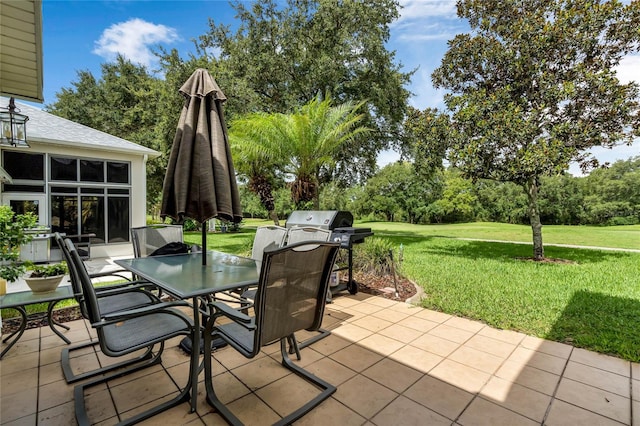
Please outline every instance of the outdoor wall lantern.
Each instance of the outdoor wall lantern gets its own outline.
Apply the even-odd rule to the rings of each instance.
[[[29,148],[26,138],[26,123],[30,117],[20,113],[20,109],[15,106],[15,102],[13,97],[11,96],[8,107],[0,107],[0,145],[5,146]]]

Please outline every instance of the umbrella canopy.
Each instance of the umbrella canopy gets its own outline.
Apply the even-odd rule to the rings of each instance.
[[[172,147],[164,181],[161,211],[161,217],[169,216],[179,221],[187,217],[202,223],[203,241],[203,264],[206,257],[206,221],[211,218],[218,218],[238,223],[242,218],[241,204],[221,105],[226,101],[226,97],[206,69],[197,69],[179,90],[185,99]]]

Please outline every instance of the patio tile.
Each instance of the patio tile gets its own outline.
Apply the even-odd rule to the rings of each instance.
[[[334,332],[332,334],[316,342],[311,347],[316,351],[324,355],[328,355],[338,351],[343,348],[352,344],[352,342],[344,338],[337,336]]]
[[[0,361],[0,376],[3,376],[29,369],[36,368],[39,366],[40,357],[37,352],[32,352],[19,356],[15,357],[11,357],[7,356]]]
[[[343,403],[356,412],[366,418],[370,418],[380,411],[399,395],[397,393],[361,375],[359,375],[342,384],[334,395],[337,400]]]
[[[168,395],[174,394],[179,390],[164,371],[161,371],[144,377],[115,386],[111,387],[111,394],[115,403],[116,407],[119,412],[126,412],[134,409],[145,403],[155,401]]]
[[[396,392],[401,393],[423,376],[424,374],[401,363],[385,358],[362,372],[363,375],[391,389]]]
[[[448,356],[449,359],[474,368],[478,370],[493,374],[500,366],[503,363],[504,359],[476,349],[464,345],[459,348]]]
[[[255,358],[251,359],[246,358],[233,349],[229,347],[225,347],[214,352],[213,355],[214,359],[216,360],[226,368],[230,370],[249,363],[258,359],[266,356],[263,352],[259,353]]]
[[[615,357],[597,353],[578,348],[575,348],[572,353],[570,360],[576,362],[594,367],[624,376],[630,377],[631,371],[630,362]]]
[[[363,313],[355,310],[350,307],[344,307],[341,312],[346,315],[346,318],[342,321],[341,325],[343,326],[347,324],[351,323],[360,319],[366,318],[368,314]]]
[[[333,299],[332,306],[336,306],[334,307],[339,308],[351,307],[360,303],[362,303],[360,301],[350,297],[334,297]]]
[[[630,399],[590,386],[569,379],[563,378],[557,391],[556,398],[569,403],[594,412],[603,416],[628,424],[630,423]]]
[[[313,399],[321,392],[318,388],[294,374],[290,374],[256,391],[255,394],[282,417],[286,416]]]
[[[364,302],[363,302],[351,306],[350,309],[362,313],[369,315],[370,315],[378,311],[381,311],[383,308],[379,306],[372,304]]]
[[[306,367],[306,370],[335,386],[339,386],[340,385],[357,374],[356,372],[333,360],[325,357]]]
[[[76,424],[74,406],[74,402],[67,402],[67,403],[50,408],[39,412],[37,417],[39,425],[69,425]],[[33,422],[32,425],[37,423]]]
[[[263,357],[249,363],[233,369],[233,374],[239,378],[248,388],[253,390],[261,388],[291,373],[278,362],[269,357]]]
[[[461,389],[460,388],[428,375],[425,375],[408,389],[403,395],[450,419],[456,419],[474,397],[474,395]]]
[[[479,322],[455,316],[452,317],[443,323],[447,325],[458,328],[475,333],[479,332],[485,325]]]
[[[408,426],[413,425],[418,426],[425,425],[450,425],[450,420],[403,396],[399,396],[374,417],[372,418],[372,422],[378,426],[394,426],[399,425]]]
[[[520,344],[526,336],[525,334],[514,331],[508,330],[495,329],[487,326],[478,332],[478,336],[479,335],[487,337],[507,343],[511,344],[516,345]]]
[[[347,426],[360,426],[367,420],[360,415],[332,397],[326,400],[301,419],[295,422],[296,426],[336,425]]]
[[[448,359],[446,359],[430,371],[430,375],[471,393],[477,393],[487,382],[491,376],[487,373]]]
[[[348,340],[352,342],[357,342],[362,339],[369,336],[374,333],[372,331],[352,324],[345,324],[336,329],[331,333]]]
[[[68,384],[63,380],[55,382],[39,387],[38,393],[39,397],[38,406],[38,410],[45,410],[65,403],[73,400],[73,392],[74,386]]]
[[[7,359],[14,357],[20,357],[26,354],[33,353],[37,353],[40,349],[40,342],[39,338],[29,339],[24,339],[24,335],[7,353],[3,359],[2,362]],[[9,345],[5,344],[0,344],[0,351],[5,349]]]
[[[27,389],[31,389],[32,391],[36,391],[38,386],[38,375],[39,371],[38,368],[29,368],[22,370],[14,370],[9,374],[3,374],[0,378],[0,389],[2,389],[2,396],[14,394]],[[2,370],[6,367],[2,364]]]
[[[631,381],[632,385],[631,393],[632,395],[632,399],[636,401],[640,401],[640,380],[633,380]],[[638,413],[640,414],[640,410]]]
[[[70,359],[70,364],[72,372],[76,375],[95,370],[101,367],[101,366],[95,353],[88,354],[73,358]],[[43,383],[47,383],[58,380],[63,377],[62,374],[62,368],[59,360],[58,363],[52,363],[40,368],[44,370],[47,366],[54,370],[49,372],[48,371],[49,377],[42,377]]]
[[[3,388],[3,393],[0,402],[0,411],[2,414],[2,423],[15,420],[31,414],[35,414],[37,410],[37,393],[33,388],[22,390],[6,395]]]
[[[113,419],[117,414],[116,410],[112,401],[109,391],[105,389],[102,389],[97,392],[89,393],[85,392],[85,404],[88,418],[92,423],[96,423],[104,421],[108,419]]]
[[[384,358],[379,354],[375,352],[357,345],[352,345],[330,355],[331,359],[355,371],[360,372]]]
[[[395,302],[394,304],[389,306],[389,308],[395,310],[399,312],[404,312],[408,314],[409,315],[413,315],[420,311],[422,308],[418,306],[409,303],[401,302]]]
[[[474,399],[468,408],[464,412],[457,421],[460,425],[465,426],[480,425],[484,426],[505,425],[515,426],[520,425],[536,425],[536,422],[523,416],[479,397]]]
[[[487,384],[483,388],[480,393],[484,398],[504,407],[514,411],[539,423],[542,422],[552,397],[500,378],[492,377]]]
[[[408,317],[398,322],[398,324],[422,332],[427,332],[439,326],[438,322],[435,322],[413,316],[408,316]]]
[[[371,314],[370,313],[371,317],[380,318],[391,322],[396,323],[410,316],[408,313],[387,308],[383,309],[379,309]],[[374,304],[370,306],[375,306]]]
[[[477,334],[468,340],[465,344],[467,346],[493,355],[505,359],[515,350],[516,346],[515,344],[507,343],[497,339]]]
[[[64,379],[63,373],[60,364],[54,364],[48,364],[40,367],[39,372],[39,381],[40,385],[46,384],[62,380]]]
[[[509,360],[524,365],[537,368],[558,375],[562,374],[566,364],[566,359],[560,358],[552,355],[521,347],[517,347],[507,360]]]
[[[404,346],[405,344],[389,337],[384,336],[379,334],[374,334],[358,342],[358,345],[369,349],[373,351],[382,355],[387,356],[391,354]]]
[[[279,415],[276,413],[255,395],[254,394],[250,394],[227,405],[227,408],[243,423],[247,426],[261,426],[267,424],[272,424],[281,419]]]
[[[422,309],[414,314],[415,317],[439,323],[443,323],[452,317],[451,315],[440,312],[427,309]]]
[[[552,426],[577,425],[619,426],[621,424],[609,418],[607,418],[593,412],[567,403],[556,399],[552,403],[550,411],[545,421],[545,425]]]
[[[352,322],[352,324],[374,332],[377,332],[391,325],[393,323],[376,317],[370,316],[366,316],[368,317],[362,318]]]
[[[564,373],[564,377],[595,387],[602,389],[606,391],[615,393],[626,398],[630,398],[630,378],[586,365],[570,361]]]
[[[507,360],[494,374],[498,377],[543,393],[549,395],[553,395],[560,380],[560,376],[517,362]]]
[[[531,336],[526,336],[520,344],[527,349],[532,349],[537,351],[543,353],[566,359],[570,356],[573,349],[573,347],[569,345],[558,342],[554,342]]]
[[[433,353],[442,357],[446,357],[460,347],[460,344],[431,334],[425,334],[410,343],[410,345]]]
[[[391,338],[403,343],[407,344],[411,342],[419,337],[423,335],[423,333],[414,329],[397,324],[393,324],[385,329],[379,331],[378,334]]]
[[[449,340],[458,343],[463,343],[470,339],[475,333],[469,331],[454,327],[445,324],[441,324],[436,327],[430,330],[429,334]]]
[[[158,416],[162,417],[153,417],[137,424],[142,425],[154,426],[161,422],[166,425],[203,425],[197,413],[190,413],[190,407],[188,403],[184,403],[165,411]],[[155,402],[148,406],[144,406],[141,408],[146,409],[151,408],[159,402]]]
[[[444,359],[439,356],[412,346],[405,346],[390,355],[390,358],[405,365],[413,368],[424,373],[428,373]]]
[[[226,404],[241,398],[251,393],[250,389],[242,383],[239,379],[226,370],[224,373],[213,376],[213,388],[219,400]],[[199,394],[202,393],[203,398],[206,397],[206,390],[203,382],[201,386],[200,383],[198,389]],[[205,402],[204,401],[201,405],[199,400],[199,411],[205,408],[214,409]]]
[[[368,299],[367,298],[367,302],[384,308],[387,308],[395,306],[398,302],[393,301],[382,297],[372,297]]]
[[[36,414],[32,414],[12,421],[6,422],[1,423],[6,426],[32,426],[36,424]],[[69,422],[64,422],[60,424],[71,424],[72,420],[67,421]]]

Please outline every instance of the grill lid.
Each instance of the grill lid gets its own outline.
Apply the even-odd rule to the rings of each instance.
[[[351,227],[353,223],[353,215],[348,211],[306,211],[301,210],[297,211],[293,211],[286,221],[286,228],[290,228],[294,226],[306,226],[332,230],[338,227]]]

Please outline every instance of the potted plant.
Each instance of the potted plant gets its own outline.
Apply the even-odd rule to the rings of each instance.
[[[31,213],[15,215],[11,207],[6,205],[0,206],[0,294],[6,293],[6,284],[16,280],[24,273],[25,269],[24,265],[20,261],[20,246],[31,241],[33,234],[26,233],[24,229],[33,228],[37,222],[37,217]]]
[[[29,265],[30,272],[24,277],[25,281],[34,293],[42,293],[54,291],[58,286],[64,276],[67,272],[67,265],[63,262],[59,263],[42,265]]]

